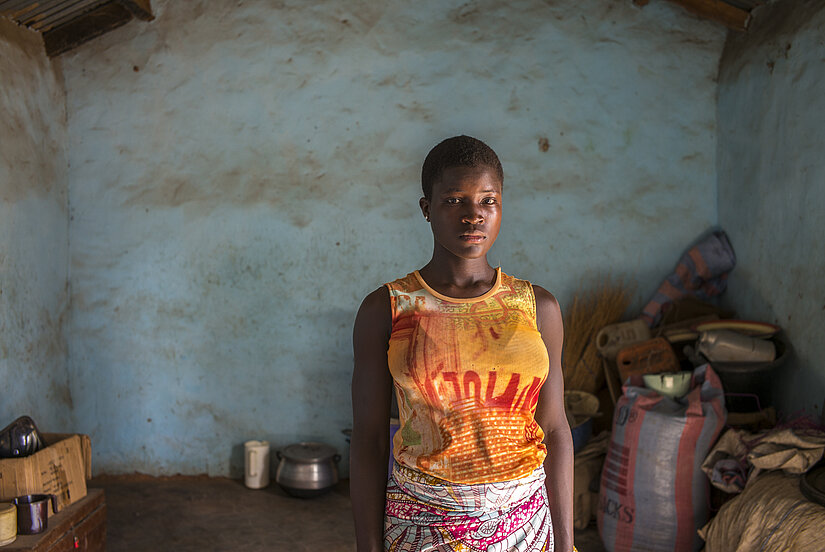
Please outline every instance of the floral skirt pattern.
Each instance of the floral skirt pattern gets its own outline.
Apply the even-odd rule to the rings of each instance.
[[[545,487],[545,474],[542,466],[527,476],[513,481],[484,484],[457,484],[442,480],[405,467],[396,463],[387,485],[384,540],[385,550],[392,552],[552,552],[554,548],[552,525]]]

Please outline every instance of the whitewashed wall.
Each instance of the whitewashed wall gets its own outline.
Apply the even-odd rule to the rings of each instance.
[[[0,428],[23,414],[31,415],[42,431],[67,431],[71,429],[73,403],[67,375],[67,349],[64,331],[67,309],[68,226],[65,142],[66,138],[65,94],[60,68],[46,58],[39,34],[20,28],[0,17],[0,379],[3,389],[0,401]]]
[[[716,221],[716,75],[725,29],[692,17],[662,1],[637,10],[629,0],[350,2],[153,1],[157,17],[152,23],[131,23],[64,56],[68,106],[72,306],[70,371],[79,429],[93,436],[96,471],[117,472],[238,474],[242,441],[266,437],[277,447],[303,439],[321,439],[347,452],[341,429],[350,427],[351,327],[360,298],[381,284],[426,263],[432,240],[417,207],[420,165],[429,148],[444,137],[465,132],[490,142],[502,158],[506,175],[504,228],[490,260],[557,293],[564,306],[582,279],[606,273],[637,279],[640,304],[656,287],[687,244]]]
[[[825,4],[816,0],[782,2],[756,11],[753,27],[747,35],[732,35],[726,46],[720,69],[719,102],[719,223],[729,231],[740,264],[731,275],[727,300],[744,318],[770,321],[783,327],[793,350],[792,359],[776,375],[777,406],[789,415],[804,409],[819,418],[825,405],[825,213],[825,162],[822,151],[825,133]]]

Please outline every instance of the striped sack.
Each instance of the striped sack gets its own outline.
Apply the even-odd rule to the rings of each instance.
[[[602,474],[597,519],[599,530],[608,552],[688,552],[701,550],[702,541],[697,532],[708,520],[708,479],[701,469],[702,463],[724,426],[726,414],[722,384],[714,371],[706,364],[694,370],[689,393],[676,401],[644,386],[641,376],[631,376],[616,406],[610,443]]]

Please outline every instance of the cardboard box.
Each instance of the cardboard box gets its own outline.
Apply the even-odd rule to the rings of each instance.
[[[9,501],[14,497],[29,494],[53,494],[57,496],[57,506],[59,511],[85,497],[87,493],[86,483],[87,475],[91,475],[91,448],[88,436],[78,435],[44,434],[43,439],[49,445],[32,455],[22,458],[0,459],[0,500]]]
[[[52,445],[76,435],[81,438],[81,451],[83,459],[86,480],[90,480],[92,477],[92,472],[91,463],[92,459],[91,448],[91,441],[89,435],[81,434],[47,433],[40,434],[47,445]]]

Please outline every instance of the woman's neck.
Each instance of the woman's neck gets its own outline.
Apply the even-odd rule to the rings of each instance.
[[[495,284],[496,277],[496,270],[489,265],[486,256],[476,259],[464,259],[448,255],[440,255],[435,251],[431,260],[418,272],[427,283],[438,290],[474,292],[483,287],[482,294]]]

